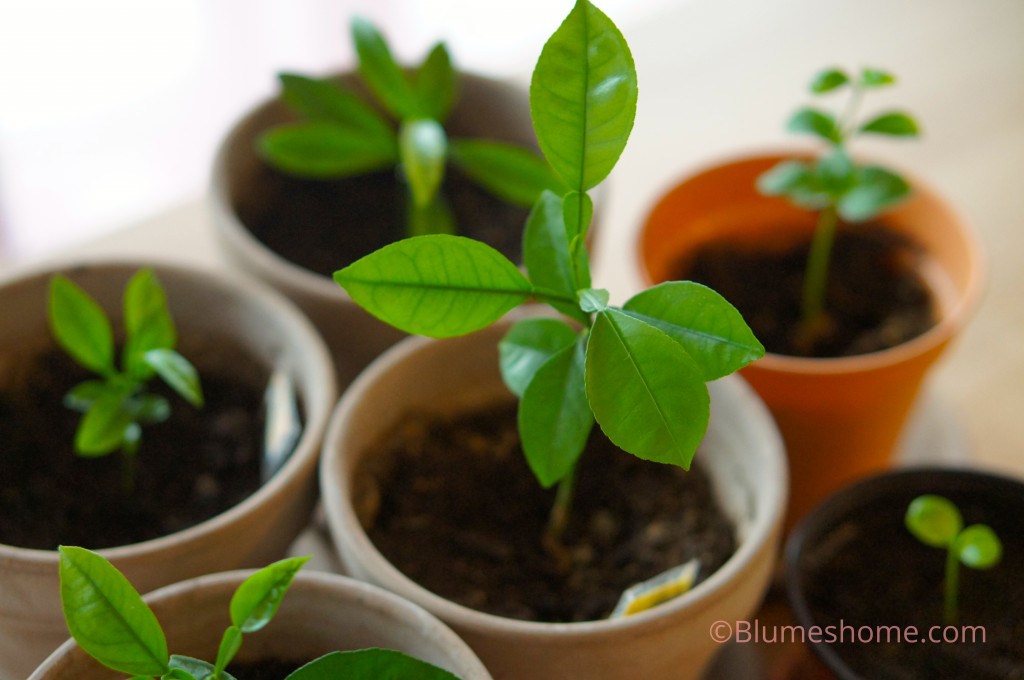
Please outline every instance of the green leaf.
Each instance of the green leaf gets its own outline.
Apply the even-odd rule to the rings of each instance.
[[[605,289],[596,289],[589,288],[578,291],[578,296],[581,310],[588,313],[599,312],[607,308],[610,297],[610,293]]]
[[[548,488],[558,482],[570,472],[584,449],[594,421],[587,399],[585,384],[585,353],[583,340],[572,344],[553,355],[538,368],[520,400],[518,411],[518,428],[524,453],[531,469],[543,487]]]
[[[346,680],[459,680],[456,676],[447,671],[394,650],[389,650],[372,648],[354,651],[340,652],[332,652],[303,666],[289,675],[285,680],[338,680],[342,677]]]
[[[171,655],[171,667],[168,672],[161,676],[161,680],[206,680],[212,676],[208,674],[197,676],[190,672],[184,669],[174,667],[174,662],[177,657],[176,655]],[[134,680],[148,680],[148,676],[137,676]]]
[[[801,161],[789,160],[780,162],[767,171],[763,173],[757,178],[756,185],[759,192],[766,195],[785,195],[797,187],[808,186],[809,176],[812,171],[809,165]]]
[[[900,176],[880,167],[870,166],[858,170],[854,187],[846,192],[838,202],[838,212],[843,219],[852,222],[858,222],[870,219],[909,196],[911,190],[909,184]]]
[[[426,119],[418,119],[402,123],[399,136],[399,154],[404,174],[408,181],[415,204],[421,207],[429,205],[434,199],[443,180],[445,167],[447,148],[447,139],[443,128],[437,121]]]
[[[124,295],[124,315],[126,331],[126,341],[123,353],[122,366],[129,374],[141,380],[148,379],[152,374],[152,369],[143,361],[142,356],[151,349],[173,349],[177,341],[177,335],[174,323],[167,306],[166,296],[160,283],[152,270],[143,268],[131,278],[126,287]]]
[[[576,332],[563,322],[552,318],[533,318],[517,321],[499,343],[499,362],[503,379],[508,388],[518,397],[522,397],[538,368],[554,355],[573,344],[576,339]]]
[[[903,112],[886,112],[865,123],[859,128],[860,132],[881,134],[891,136],[917,136],[919,132],[919,127],[915,119]]]
[[[122,445],[126,430],[133,422],[133,416],[123,407],[128,395],[127,389],[114,387],[107,390],[95,400],[80,422],[75,437],[75,450],[78,455],[85,457],[97,457],[109,454]]]
[[[965,528],[956,538],[952,548],[961,563],[971,568],[983,570],[991,568],[997,564],[1001,559],[1003,551],[1002,543],[992,528],[983,524],[974,524]]]
[[[102,664],[114,670],[131,675],[160,676],[168,670],[168,651],[165,637],[156,617],[124,576],[100,555],[80,547],[61,546],[59,566],[61,602],[69,631],[81,648]]]
[[[421,112],[426,116],[440,122],[446,119],[456,101],[457,87],[456,76],[447,47],[443,42],[438,42],[434,46],[416,73],[414,85]]]
[[[370,172],[394,164],[398,157],[397,143],[393,137],[377,138],[357,129],[342,127],[333,123],[312,121],[279,126],[262,135],[259,140],[259,151],[268,162],[279,170],[296,175],[315,179],[338,178]]]
[[[408,119],[423,115],[416,94],[401,68],[396,63],[388,46],[383,37],[373,24],[364,18],[356,16],[351,23],[352,35],[359,61],[359,70],[369,87],[385,107],[398,119]]]
[[[866,88],[875,88],[891,84],[895,82],[895,77],[889,73],[878,69],[868,68],[864,68],[861,72],[861,76],[860,81],[862,86]]]
[[[49,319],[53,334],[59,345],[81,366],[105,376],[115,373],[113,332],[108,318],[96,301],[77,285],[62,275],[58,274],[51,278],[49,304]]]
[[[532,117],[541,149],[555,171],[570,188],[583,192],[598,184],[608,175],[624,149],[634,122],[638,92],[635,66],[626,40],[608,17],[586,0],[578,0],[569,15],[544,46],[532,76],[530,97]]]
[[[583,278],[589,288],[589,271],[584,260],[583,269],[574,274],[564,219],[562,198],[549,191],[544,191],[538,199],[527,219],[523,237],[523,261],[534,287],[556,293],[566,298],[564,302],[548,301],[555,309],[583,323],[587,323],[586,315],[582,314],[576,302],[576,276]]]
[[[831,68],[820,72],[814,77],[810,85],[810,91],[815,94],[823,94],[834,90],[848,83],[849,79],[846,73],[840,69]]]
[[[197,408],[203,405],[203,396],[199,376],[194,366],[184,357],[173,350],[165,349],[155,349],[145,353],[143,359],[163,380],[170,387],[183,398]]]
[[[310,558],[306,557],[293,557],[278,561],[261,569],[250,576],[238,587],[231,600],[230,611],[232,624],[245,633],[255,632],[263,628],[277,612],[281,602],[297,573]]]
[[[622,308],[625,313],[659,329],[682,346],[693,361],[699,366],[703,380],[710,381],[730,374],[763,356],[765,351],[738,311],[728,301],[715,291],[698,283],[677,281],[663,283],[648,289],[628,300]]]
[[[65,394],[63,401],[64,406],[68,409],[83,413],[87,412],[96,400],[108,392],[116,391],[120,395],[120,389],[116,386],[101,380],[86,380],[74,387]]]
[[[940,548],[949,548],[961,530],[963,522],[959,509],[948,499],[941,496],[928,494],[917,497],[909,504],[905,517],[905,525],[916,538],[927,545]]]
[[[609,439],[622,449],[641,458],[688,468],[707,427],[709,416],[709,396],[699,368],[680,344],[658,329],[617,310],[609,309],[598,314],[589,339],[586,361],[586,390],[594,416]]]
[[[842,135],[833,116],[826,112],[811,108],[802,108],[791,117],[787,124],[787,128],[790,132],[813,134],[833,144],[840,144],[842,140]]]
[[[439,192],[427,206],[419,206],[413,201],[407,201],[407,232],[409,236],[415,236],[433,234],[456,234],[457,228],[454,216],[447,202]]]
[[[171,655],[170,662],[171,672],[163,677],[168,678],[180,678],[184,680],[191,678],[195,680],[213,680],[216,676],[216,666],[205,661],[182,655]],[[235,680],[234,676],[225,671],[221,670],[218,680]]]
[[[387,120],[359,97],[340,84],[328,79],[315,79],[294,74],[282,73],[278,75],[282,89],[282,99],[307,121],[329,123],[358,132],[372,138],[380,147],[393,147],[395,134]]]
[[[236,655],[242,645],[243,639],[243,634],[241,630],[238,626],[233,625],[225,629],[218,651],[215,667],[215,672],[218,673],[224,670]]]
[[[533,288],[516,266],[500,253],[485,244],[461,236],[432,235],[416,237],[390,244],[334,273],[334,280],[345,289],[356,303],[381,320],[405,332],[436,337],[447,337],[465,334],[486,327],[530,296]]]
[[[853,187],[857,180],[857,169],[843,148],[835,147],[828,153],[819,158],[815,164],[814,169],[815,177],[818,187],[832,197],[837,198]]]
[[[450,140],[449,150],[450,160],[467,176],[493,194],[505,201],[525,207],[533,205],[543,190],[549,190],[559,193],[565,189],[544,159],[529,151],[517,146],[500,142],[471,139]]]

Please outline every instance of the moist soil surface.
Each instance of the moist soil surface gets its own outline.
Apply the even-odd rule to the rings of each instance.
[[[197,410],[154,379],[151,390],[166,397],[171,403],[171,417],[164,423],[144,426],[141,443],[136,455],[134,491],[124,491],[124,456],[118,451],[101,458],[82,458],[73,453],[73,440],[81,415],[64,407],[61,399],[72,386],[92,376],[56,350],[38,353],[0,395],[0,543],[49,551],[64,543],[96,549],[130,544],[174,533],[214,516],[241,502],[259,488],[263,429],[262,388],[237,383],[200,366],[206,405]],[[233,352],[232,363],[235,368],[250,362],[243,356]]]
[[[943,583],[946,551],[921,544],[904,528],[903,517],[913,493],[904,500],[876,504],[867,512],[837,527],[807,562],[811,567],[807,597],[814,622],[821,626],[845,624],[856,630],[861,626],[915,626],[919,636],[926,639],[932,626],[940,626],[935,635],[948,635],[951,643],[848,642],[854,633],[846,629],[843,644],[833,646],[843,659],[863,677],[875,680],[1024,680],[1024,535],[1018,512],[993,517],[991,502],[986,509],[985,499],[953,498],[964,514],[965,526],[979,521],[991,525],[1004,543],[1003,560],[993,569],[981,571],[960,567],[960,615],[956,629],[943,630]],[[983,626],[983,633],[960,629],[964,626]]]
[[[232,662],[226,670],[238,680],[282,680],[311,660],[284,660],[271,658],[267,659],[239,662]]]
[[[472,608],[515,619],[554,622],[597,620],[609,616],[625,589],[695,558],[700,559],[700,581],[718,569],[735,551],[734,527],[717,506],[709,482],[696,460],[689,473],[675,467],[643,461],[619,450],[595,427],[580,462],[571,517],[562,541],[571,564],[568,569],[545,548],[542,539],[555,492],[542,489],[529,469],[519,446],[515,404],[504,404],[449,420],[413,415],[361,467],[356,487],[356,509],[373,543],[401,572],[431,591]]]
[[[816,338],[809,342],[799,333],[803,277],[810,245],[808,241],[782,248],[763,249],[736,243],[713,243],[698,251],[690,262],[679,263],[677,279],[701,282],[719,292],[737,308],[769,352],[794,356],[833,357],[868,353],[893,347],[924,333],[937,322],[932,293],[917,271],[921,255],[916,247],[884,227],[872,225],[839,226],[833,248],[825,306],[826,317]]]
[[[338,180],[314,180],[292,177],[262,164],[258,174],[242,201],[236,196],[234,206],[241,220],[256,238],[284,258],[309,270],[325,276],[382,247],[406,236],[406,189],[391,170]],[[456,170],[448,167],[441,194],[449,201],[460,234],[487,243],[515,262],[521,261],[521,236],[528,210],[502,202],[470,181]]]

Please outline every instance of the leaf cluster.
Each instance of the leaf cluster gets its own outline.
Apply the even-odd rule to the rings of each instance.
[[[141,440],[143,425],[166,421],[170,414],[170,405],[164,397],[147,391],[147,383],[158,376],[178,394],[195,407],[202,407],[203,397],[198,373],[192,364],[176,351],[177,331],[168,309],[164,291],[152,270],[142,269],[132,276],[125,289],[123,299],[125,336],[119,369],[116,363],[114,333],[109,319],[98,303],[76,284],[61,274],[51,279],[49,299],[49,317],[52,333],[59,345],[79,364],[100,376],[78,384],[64,396],[66,406],[84,414],[75,436],[75,452],[84,457],[104,456],[118,449],[130,455],[135,453]]]
[[[226,669],[241,648],[244,635],[263,629],[275,616],[295,576],[310,557],[287,558],[263,568],[246,578],[233,594],[229,607],[231,624],[223,634],[214,663],[186,656],[169,654],[166,636],[155,615],[127,579],[101,555],[80,547],[61,546],[59,571],[62,607],[69,630],[81,648],[104,666],[131,676],[133,680],[156,677],[168,680],[235,680]],[[285,680],[331,680],[342,677],[354,680],[375,680],[388,677],[401,677],[410,680],[457,680],[451,673],[392,650],[367,649],[347,652],[332,652],[297,669]]]
[[[443,126],[456,100],[459,84],[445,43],[437,42],[418,67],[407,71],[398,65],[382,34],[367,20],[358,16],[351,22],[351,32],[358,58],[358,71],[375,100],[371,104],[337,81],[285,73],[279,74],[283,100],[301,117],[301,121],[272,128],[259,139],[259,150],[266,160],[278,169],[307,178],[338,178],[367,173],[397,165],[410,193],[409,234],[456,232],[451,211],[439,193],[449,161],[478,184],[505,201],[529,207],[543,189],[557,188],[557,181],[549,167],[536,154],[515,145],[480,139],[449,138]]]
[[[856,115],[861,99],[865,92],[891,85],[896,80],[889,72],[865,67],[854,77],[840,69],[830,68],[816,74],[810,85],[810,91],[817,96],[846,90],[849,100],[841,116],[816,107],[802,107],[788,120],[787,129],[792,132],[812,135],[828,144],[828,151],[812,162],[789,160],[780,163],[759,178],[758,187],[763,194],[785,196],[798,206],[813,210],[833,207],[843,219],[854,223],[868,220],[907,197],[910,191],[908,182],[897,173],[877,165],[859,166],[850,159],[848,144],[859,135],[870,134],[898,137],[911,137],[919,135],[919,125],[913,117],[903,111],[885,111],[866,120],[858,120]]]
[[[550,305],[565,318],[531,318],[518,321],[500,343],[501,372],[507,385],[519,398],[519,430],[526,458],[541,484],[548,486],[569,478],[595,421],[616,445],[644,459],[688,467],[708,424],[709,400],[705,382],[728,374],[762,355],[764,351],[736,310],[714,291],[691,282],[669,282],[638,294],[619,307],[610,305],[608,291],[593,288],[585,239],[594,208],[587,192],[607,177],[624,149],[634,122],[638,91],[634,63],[626,41],[612,21],[587,0],[580,0],[544,46],[533,74],[530,93],[533,121],[542,152],[568,190],[543,192],[530,213],[523,236],[525,274],[501,254],[482,243],[451,235],[420,236],[391,244],[335,273],[335,279],[355,301],[380,319],[406,332],[436,337],[456,336],[483,328],[531,298]]]

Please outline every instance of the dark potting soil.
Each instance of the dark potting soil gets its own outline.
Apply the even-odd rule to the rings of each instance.
[[[235,661],[228,666],[227,671],[238,680],[283,680],[310,660],[283,660],[274,658],[241,662]]]
[[[571,518],[563,540],[572,564],[568,570],[544,548],[542,539],[555,494],[540,487],[524,460],[516,428],[515,404],[498,406],[450,420],[411,415],[359,472],[356,507],[373,543],[400,571],[433,592],[477,610],[518,619],[554,622],[597,620],[608,616],[625,588],[698,557],[701,581],[716,570],[735,552],[734,528],[715,502],[710,484],[697,461],[690,471],[637,459],[613,446],[596,426],[580,461]]]
[[[697,252],[690,262],[680,263],[676,278],[703,283],[718,291],[737,308],[768,351],[784,355],[830,357],[864,354],[892,347],[922,334],[935,325],[937,319],[932,293],[917,272],[921,256],[917,248],[891,231],[877,225],[840,225],[834,245],[825,304],[826,318],[819,336],[809,346],[798,335],[804,272],[810,244],[806,241],[787,248],[765,249],[731,243],[714,243]]]
[[[960,615],[956,629],[944,629],[943,608],[944,551],[922,545],[904,527],[902,519],[912,495],[898,503],[876,504],[869,511],[835,529],[816,555],[807,556],[814,576],[807,579],[813,586],[806,594],[815,623],[822,626],[844,624],[853,628],[844,632],[845,643],[834,648],[861,677],[877,680],[1024,680],[1024,532],[1019,515],[994,517],[983,501],[953,498],[963,513],[966,526],[979,521],[992,525],[1004,544],[1003,560],[991,570],[979,571],[960,567]],[[861,626],[915,626],[919,636],[927,640],[932,626],[939,626],[935,635],[947,635],[952,642],[886,643],[880,633],[872,643],[848,642]]]
[[[309,270],[327,276],[365,255],[406,236],[406,190],[391,170],[339,180],[311,180],[292,177],[262,164],[253,184],[260,191],[248,191],[244,201],[236,200],[235,208],[241,220],[257,239],[284,258]],[[485,242],[518,263],[521,258],[521,236],[528,210],[502,202],[453,169],[448,167],[442,190],[452,209],[460,234]]]
[[[35,549],[54,549],[63,543],[95,549],[129,544],[167,535],[204,521],[241,502],[259,488],[263,429],[262,388],[223,378],[214,368],[200,369],[206,405],[197,410],[154,379],[152,390],[171,402],[171,417],[164,423],[144,426],[140,447],[136,455],[134,491],[124,493],[122,454],[118,451],[101,458],[81,458],[74,453],[73,440],[81,415],[62,406],[65,393],[81,380],[92,377],[63,354],[55,350],[36,354],[0,396],[0,543]],[[232,368],[261,372],[240,353],[232,353]]]

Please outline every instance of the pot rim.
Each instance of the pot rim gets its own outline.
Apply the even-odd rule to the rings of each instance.
[[[250,512],[251,508],[278,501],[285,490],[305,469],[316,465],[318,457],[316,443],[326,428],[336,392],[333,364],[325,345],[308,320],[278,293],[257,282],[227,272],[212,270],[170,259],[115,256],[67,256],[18,270],[14,276],[0,280],[0,293],[9,286],[28,286],[47,279],[55,273],[81,267],[98,268],[131,272],[144,267],[152,267],[158,276],[163,272],[171,272],[201,281],[206,285],[244,297],[252,298],[264,311],[265,318],[278,320],[285,327],[292,327],[303,346],[303,352],[323,368],[311,383],[312,398],[306,405],[303,431],[287,461],[269,480],[241,502],[216,515],[183,530],[137,543],[95,550],[112,562],[156,555],[172,546],[190,543],[222,531]],[[40,572],[55,570],[60,558],[57,551],[22,547],[0,543],[0,564],[9,570],[17,563],[21,572]]]
[[[910,181],[915,194],[938,206],[953,219],[966,247],[964,255],[969,265],[969,272],[965,286],[935,325],[917,337],[893,347],[868,353],[841,357],[800,357],[768,352],[751,367],[756,370],[807,375],[835,375],[880,370],[934,350],[960,332],[979,305],[984,289],[984,276],[986,260],[980,238],[975,227],[931,185],[897,166],[896,170]],[[643,245],[648,237],[650,218],[660,204],[686,184],[731,166],[760,161],[815,157],[811,150],[776,146],[744,152],[735,152],[704,162],[657,194],[658,199],[643,218],[638,238],[634,239],[634,254],[644,287],[654,285],[643,255]]]
[[[344,464],[339,440],[357,405],[379,376],[438,340],[411,335],[396,344],[371,364],[348,388],[333,413],[326,437],[320,464],[321,494],[329,519],[336,514],[341,518],[335,539],[338,544],[347,543],[369,558],[374,570],[387,576],[395,592],[419,604],[456,628],[477,628],[485,633],[499,633],[505,636],[525,637],[540,634],[564,638],[609,636],[671,625],[672,615],[682,610],[698,612],[709,609],[729,592],[728,584],[744,571],[763,551],[772,549],[776,535],[780,532],[788,490],[788,476],[782,439],[766,407],[741,377],[732,375],[709,384],[709,388],[742,403],[743,410],[762,433],[765,478],[776,483],[760,484],[754,491],[763,495],[744,536],[738,536],[739,545],[724,565],[688,592],[650,609],[624,618],[577,622],[539,622],[509,618],[473,609],[440,596],[413,581],[388,561],[370,540],[355,514],[348,489],[342,489],[336,478]],[[484,330],[488,337],[502,327],[500,323]],[[334,522],[329,522],[333,534],[335,530]]]

